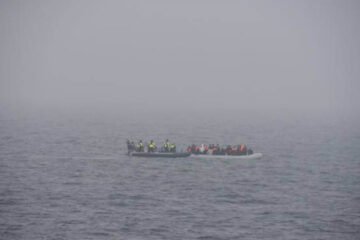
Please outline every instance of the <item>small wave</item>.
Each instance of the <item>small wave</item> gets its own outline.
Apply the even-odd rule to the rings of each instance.
[[[119,202],[113,202],[109,203],[110,206],[117,207],[125,207],[129,206],[129,204],[123,201]]]
[[[213,236],[207,235],[203,236],[196,237],[198,238],[196,239],[203,240],[216,240],[221,239],[221,238]]]
[[[22,199],[17,199],[13,198],[15,199],[0,199],[0,205],[2,205],[7,206],[18,205],[19,203]]]
[[[64,225],[72,225],[76,224],[74,225],[81,224],[86,224],[86,221],[82,220],[71,219],[73,220],[68,220],[60,221],[59,224]]]
[[[107,237],[111,236],[111,234],[106,232],[89,232],[88,235],[90,235],[98,237]]]
[[[84,183],[78,182],[66,182],[62,184],[65,185],[74,185],[74,186],[78,185],[82,185]]]

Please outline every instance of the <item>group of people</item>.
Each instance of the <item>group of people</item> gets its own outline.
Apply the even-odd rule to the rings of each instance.
[[[211,144],[207,145],[205,144],[197,145],[193,144],[187,147],[187,152],[194,154],[198,154],[221,155],[249,155],[253,154],[253,150],[245,145],[245,144],[221,146],[218,144]],[[128,155],[132,152],[145,152],[145,150],[150,153],[152,152],[163,152],[176,153],[176,146],[173,142],[172,144],[167,138],[163,144],[159,151],[156,143],[152,140],[145,145],[141,139],[136,143],[133,141],[127,140]],[[146,149],[145,148],[146,145]]]
[[[145,146],[142,140],[140,140],[136,143],[133,141],[127,140],[127,142],[128,154],[135,151],[136,152],[145,152]],[[168,139],[167,138],[163,145],[160,149],[160,152],[176,152],[176,146],[174,143],[170,143]],[[147,152],[156,152],[158,148],[157,147],[156,143],[152,140],[150,140],[150,142],[146,144],[147,148]]]
[[[221,155],[249,155],[253,154],[253,150],[247,147],[245,144],[235,145],[234,146],[228,145],[226,147],[222,147],[218,144],[214,144],[204,145],[206,144],[197,145],[193,144],[187,148],[187,151],[193,154],[200,154]]]

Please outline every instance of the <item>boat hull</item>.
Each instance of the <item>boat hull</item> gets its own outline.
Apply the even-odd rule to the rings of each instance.
[[[190,155],[190,153],[185,152],[173,153],[169,153],[163,152],[165,153],[159,152],[150,152],[152,153],[144,152],[133,152],[128,155],[135,157],[139,157],[156,158],[182,158],[189,157]]]
[[[259,159],[264,155],[261,153],[254,153],[250,155],[219,155],[201,154],[191,154],[191,158],[195,158],[212,159],[244,159],[242,160],[251,159]]]

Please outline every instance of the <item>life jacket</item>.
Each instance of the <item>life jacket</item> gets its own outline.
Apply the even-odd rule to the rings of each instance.
[[[166,150],[164,151],[169,151],[170,147],[170,143],[169,142],[165,142],[163,146],[163,148]]]
[[[144,146],[142,142],[140,142],[136,145],[137,151],[138,151],[142,152],[144,150]],[[135,148],[135,145],[134,146]]]

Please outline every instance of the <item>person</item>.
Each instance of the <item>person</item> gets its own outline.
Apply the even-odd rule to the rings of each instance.
[[[221,149],[219,144],[215,144],[217,145],[215,147],[217,151],[220,151]]]
[[[202,154],[203,154],[205,150],[204,144],[201,144],[199,150],[201,155]]]
[[[139,141],[137,145],[137,151],[140,152],[144,152],[144,145],[142,141],[143,140],[139,140]]]
[[[199,150],[201,155],[202,154],[206,154],[208,150],[208,146],[205,144],[201,144]]]
[[[130,140],[128,138],[126,143],[127,143],[128,154],[129,154],[133,151],[135,150],[135,145],[133,141],[130,142]]]
[[[187,152],[190,153],[192,153],[192,146],[188,146],[187,148]]]
[[[174,143],[170,143],[172,144],[169,144],[169,151],[172,152],[176,152],[176,145]]]
[[[126,144],[127,144],[128,154],[131,152],[131,143],[129,139],[127,139]]]
[[[168,139],[167,138],[163,146],[163,150],[166,152],[169,152],[170,150],[170,144]]]
[[[239,148],[239,154],[242,155],[246,155],[247,151],[247,148],[245,144],[241,144]]]
[[[232,149],[230,145],[227,145],[226,150],[225,148],[225,152],[227,155],[231,155]]]
[[[148,145],[148,152],[155,152],[156,148],[156,145],[154,141],[152,139]]]
[[[198,154],[200,153],[200,148],[197,144],[195,148],[195,153]]]
[[[214,144],[212,154],[215,155],[220,155],[221,154],[221,150],[219,144],[215,145]]]

